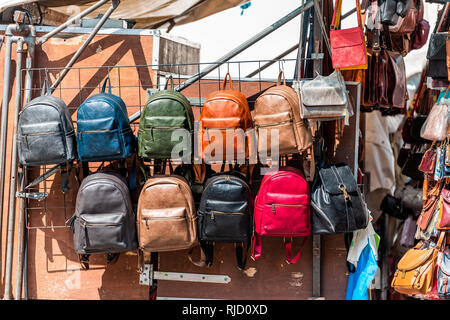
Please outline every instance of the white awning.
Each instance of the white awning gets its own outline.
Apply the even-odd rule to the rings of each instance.
[[[158,24],[171,19],[178,25],[196,21],[219,12],[236,6],[247,1],[239,0],[121,0],[120,4],[111,16],[111,19],[124,19],[136,21],[135,28],[152,28]],[[36,2],[52,9],[66,14],[70,16],[82,11],[91,6],[98,1],[86,0],[73,0],[69,1],[63,0],[43,0],[39,1],[31,0],[5,0],[0,2],[0,12],[10,7]],[[92,18],[103,13],[110,7],[111,3],[109,2],[104,5],[86,17]]]

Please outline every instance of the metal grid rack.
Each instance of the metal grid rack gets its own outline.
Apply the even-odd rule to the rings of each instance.
[[[101,92],[101,86],[108,75],[111,80],[112,93],[121,97],[127,106],[129,116],[141,111],[144,106],[151,91],[164,88],[168,72],[160,72],[157,65],[131,65],[125,66],[71,67],[65,79],[52,94],[63,100],[67,105],[76,131],[76,113],[78,106],[91,95]],[[229,62],[217,68],[213,74],[198,80],[192,85],[181,92],[190,100],[196,121],[199,117],[203,103],[209,93],[221,88],[223,79],[226,73],[230,72],[235,90],[243,91],[248,99],[251,109],[258,95],[263,91],[276,83],[279,71],[284,69],[287,77],[286,82],[290,83],[289,73],[293,74],[296,59],[285,59],[281,60],[262,60]],[[60,171],[25,191],[30,192],[48,193],[48,197],[40,201],[28,199],[25,208],[27,219],[27,229],[69,228],[64,224],[72,215],[74,211],[78,183],[75,176],[81,169],[81,163],[75,162],[69,179],[71,188],[67,193],[62,193]],[[34,68],[32,69],[23,69],[23,72],[33,70],[35,87],[31,88],[33,97],[40,95],[45,78],[49,77],[51,83],[64,68]],[[31,181],[49,170],[53,166],[27,167],[28,181]],[[175,86],[183,82],[191,76],[173,73],[174,82]],[[257,74],[252,77],[243,76],[245,69],[256,70]],[[97,170],[102,163],[89,163],[89,167],[92,172]],[[133,121],[131,126],[136,136],[138,131],[139,121]],[[198,70],[212,63],[196,63]],[[170,65],[174,71],[187,64]],[[117,162],[105,163],[106,167],[112,166],[117,169]],[[270,68],[260,71],[267,64],[274,64]]]

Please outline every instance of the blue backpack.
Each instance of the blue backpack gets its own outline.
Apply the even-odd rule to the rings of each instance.
[[[94,95],[89,98],[78,108],[77,117],[77,137],[78,157],[81,162],[92,162],[109,161],[123,159],[132,156],[135,150],[136,140],[129,123],[129,119],[125,104],[120,97],[111,94],[111,82],[108,76],[103,84],[101,93]],[[109,80],[109,92],[105,93],[106,84]]]

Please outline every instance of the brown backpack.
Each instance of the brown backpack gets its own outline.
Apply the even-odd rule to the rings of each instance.
[[[271,153],[271,143],[270,138],[273,130],[278,129],[279,139],[279,155],[294,154],[305,151],[312,146],[312,136],[307,123],[301,119],[299,111],[299,101],[297,93],[291,87],[287,87],[283,71],[281,71],[278,77],[277,86],[270,88],[258,97],[255,103],[255,114],[254,119],[256,132],[258,143],[258,153],[266,152],[269,157]],[[266,130],[267,135],[261,135],[262,130]],[[281,77],[283,74],[283,85],[281,85]]]
[[[139,250],[147,252],[161,252],[181,250],[190,248],[197,244],[196,215],[193,196],[190,188],[185,178],[177,175],[155,175],[147,180],[139,196],[137,214],[137,227],[139,246]]]
[[[226,140],[226,129],[241,129],[246,133],[245,146],[240,143],[241,139],[235,139],[234,144],[234,159],[247,159],[254,152],[251,132],[245,131],[253,127],[251,115],[247,100],[241,92],[233,90],[231,76],[227,72],[222,85],[222,90],[216,91],[209,95],[201,110],[200,123],[200,131],[201,135],[200,140],[203,146],[198,150],[202,150],[202,158],[207,161],[212,159],[209,158],[209,154],[205,154],[206,148],[210,149],[211,155],[215,160],[222,161],[226,160],[225,158],[227,145],[234,143]],[[214,140],[216,135],[222,138],[223,146],[223,150],[217,150],[218,144],[215,149],[209,144]],[[229,88],[226,90],[226,84],[229,77]]]

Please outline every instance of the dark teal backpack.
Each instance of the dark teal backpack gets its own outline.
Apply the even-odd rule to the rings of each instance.
[[[123,159],[132,156],[135,150],[135,137],[130,126],[127,112],[125,104],[120,97],[111,94],[111,84],[108,76],[103,84],[101,93],[94,95],[89,98],[78,108],[77,115],[77,135],[78,157],[81,162],[92,162],[109,161]],[[106,84],[109,81],[109,92],[105,94]]]
[[[189,102],[185,96],[177,91],[173,90],[173,79],[171,76],[167,81],[165,89],[154,94],[149,98],[141,115],[138,136],[138,156],[144,159],[172,159],[172,151],[176,145],[183,141],[184,145],[177,158],[182,158],[187,154],[192,154],[191,152],[193,145],[192,139],[193,135],[194,116]],[[172,133],[178,129],[185,129],[189,136],[179,137],[172,142]],[[171,84],[171,89],[167,91],[167,86],[170,80]]]

